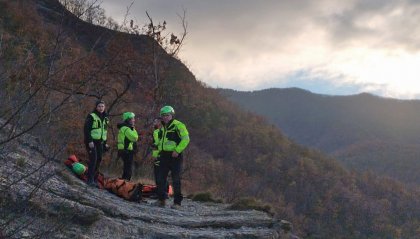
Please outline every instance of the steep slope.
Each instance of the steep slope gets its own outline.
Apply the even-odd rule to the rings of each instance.
[[[283,130],[286,134],[297,142],[311,147],[320,149],[343,162],[348,167],[362,171],[369,170],[401,180],[407,183],[420,183],[420,178],[418,172],[420,168],[420,164],[417,159],[420,154],[420,123],[420,100],[400,100],[383,98],[367,94],[363,94],[348,96],[333,96],[319,95],[298,89],[269,89],[264,91],[246,92],[239,92],[228,90],[220,91],[232,101],[237,103],[247,110],[264,116]]]
[[[152,201],[138,203],[126,201],[104,190],[94,189],[89,187],[70,172],[62,167],[62,162],[54,162],[58,159],[47,159],[39,146],[40,140],[29,136],[16,141],[19,145],[14,153],[7,156],[1,155],[0,159],[1,165],[0,170],[1,180],[0,235],[7,238],[152,238],[272,238],[278,234],[273,227],[276,222],[266,214],[258,211],[237,211],[229,210],[225,204],[200,204],[187,199],[181,211],[149,205]]]
[[[45,96],[54,95],[59,100],[68,94],[71,99],[61,111],[57,111],[45,118],[45,124],[41,124],[35,132],[45,141],[50,151],[56,150],[61,157],[65,157],[62,148],[53,146],[64,144],[69,151],[84,153],[81,131],[84,118],[91,108],[91,101],[100,94],[110,104],[113,126],[119,121],[119,113],[129,109],[140,115],[138,129],[144,132],[140,150],[147,149],[146,131],[150,129],[147,121],[155,116],[157,107],[163,104],[173,105],[180,120],[186,123],[192,142],[185,155],[184,190],[189,193],[208,191],[230,202],[242,197],[256,197],[272,205],[274,211],[281,217],[292,221],[299,235],[304,237],[333,238],[391,238],[400,235],[405,238],[415,238],[420,216],[420,197],[417,191],[408,191],[401,185],[391,180],[385,180],[370,174],[361,175],[347,172],[335,160],[291,142],[276,127],[269,124],[260,116],[240,110],[214,90],[197,81],[192,73],[180,61],[160,52],[158,66],[154,60],[156,43],[147,37],[111,32],[110,38],[103,37],[109,30],[76,21],[70,16],[60,14],[62,10],[53,10],[57,1],[50,0],[34,1],[0,2],[7,14],[2,16],[1,26],[24,52],[11,51],[9,55],[14,56],[36,49],[33,53],[41,72],[46,71],[41,63],[56,63],[63,68],[51,67],[47,69],[63,69],[47,76],[53,76],[41,85],[47,91]],[[54,42],[53,33],[62,28],[62,23],[66,23],[61,36],[67,45],[63,54],[45,60],[51,53],[50,49],[42,44]],[[137,155],[137,176],[148,169],[144,155]],[[113,165],[108,155],[103,164],[103,169],[112,171]],[[10,84],[27,82],[31,75],[23,75],[28,77],[14,79]],[[42,32],[51,33],[42,42],[38,40]],[[30,20],[22,13],[23,9],[34,15]],[[1,60],[13,65],[13,59],[4,56]],[[21,22],[12,28],[9,23],[17,20]],[[30,29],[26,28],[32,21],[38,23]],[[156,74],[161,80],[156,88]],[[33,73],[38,69],[29,68],[28,72]],[[41,96],[40,104],[34,104],[35,109],[43,102]],[[8,105],[2,102],[1,111]],[[96,33],[97,41],[90,41]],[[84,83],[73,92],[79,82]],[[113,144],[112,135],[108,143]],[[27,39],[22,45],[20,39]],[[158,92],[157,97],[150,92]],[[54,14],[61,17],[53,18]]]

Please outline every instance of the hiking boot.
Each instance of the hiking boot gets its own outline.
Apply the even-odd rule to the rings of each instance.
[[[153,205],[156,206],[161,207],[165,207],[166,203],[165,200],[158,200],[154,202]]]
[[[177,210],[181,209],[181,205],[176,203],[174,203],[171,207],[172,209],[176,209]]]

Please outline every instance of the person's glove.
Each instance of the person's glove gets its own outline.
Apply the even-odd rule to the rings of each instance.
[[[173,158],[177,158],[179,155],[175,150],[174,152],[173,150],[172,155]]]

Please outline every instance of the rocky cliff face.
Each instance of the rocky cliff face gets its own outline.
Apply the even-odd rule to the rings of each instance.
[[[226,204],[199,203],[186,199],[181,210],[151,206],[152,200],[141,203],[128,202],[104,190],[87,187],[85,183],[73,176],[60,161],[45,153],[39,146],[42,142],[35,138],[29,136],[20,139],[6,148],[1,148],[0,155],[0,177],[1,189],[0,228],[3,237],[18,238],[187,238],[279,238],[276,229],[276,221],[267,214],[257,211],[238,211],[228,210]]]
[[[88,187],[63,166],[63,149],[56,145],[49,145],[40,138],[29,136],[23,136],[5,144],[1,143],[17,129],[7,123],[8,127],[4,127],[5,122],[0,119],[0,238],[276,238],[281,236],[277,232],[279,223],[267,214],[257,211],[235,211],[227,209],[228,205],[221,204],[197,203],[186,199],[181,210],[155,207],[151,205],[153,199],[143,203],[135,203],[126,201],[106,191]],[[34,1],[20,1],[21,5],[31,3],[45,18],[45,23],[52,24],[59,23],[69,28],[69,35],[74,34],[87,49],[99,39],[95,32],[101,30],[101,40],[98,44],[106,42],[109,31],[92,26],[88,27],[81,21],[76,27],[72,17],[62,22],[62,9],[56,0],[38,0]],[[50,122],[46,120],[36,128],[41,133]],[[138,46],[145,42],[145,37],[139,37],[135,42]],[[23,115],[16,118],[16,122],[21,123],[20,119]],[[4,116],[2,111],[0,115]]]

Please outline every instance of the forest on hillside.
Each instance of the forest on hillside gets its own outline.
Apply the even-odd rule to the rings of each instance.
[[[1,90],[0,116],[3,120],[0,128],[10,127],[8,138],[0,140],[0,160],[7,160],[6,154],[14,152],[11,142],[28,133],[40,137],[42,145],[50,154],[45,156],[58,162],[71,153],[75,153],[82,158],[86,158],[82,138],[82,130],[85,117],[93,108],[93,102],[100,98],[106,101],[111,118],[112,129],[109,144],[115,145],[116,127],[123,111],[134,111],[137,116],[137,128],[141,133],[141,146],[136,158],[136,179],[151,177],[151,162],[148,158],[151,124],[161,105],[168,104],[174,106],[177,117],[187,125],[192,140],[186,154],[183,182],[185,194],[207,191],[229,203],[245,197],[256,198],[262,202],[271,205],[271,210],[279,217],[292,221],[298,234],[304,238],[415,238],[419,231],[420,219],[420,192],[416,189],[407,189],[396,181],[379,177],[371,173],[359,174],[345,170],[335,160],[315,151],[293,143],[275,126],[267,122],[263,117],[241,110],[213,89],[196,80],[193,74],[165,45],[165,40],[161,38],[162,23],[148,23],[144,34],[120,32],[84,21],[69,12],[56,0],[10,1],[0,0],[0,84]],[[116,155],[115,148],[105,158],[102,170],[110,174],[117,172],[113,160]]]
[[[402,100],[380,97],[368,94],[362,94],[346,96],[333,96],[314,94],[310,92],[295,88],[289,89],[272,89],[250,92],[243,92],[220,89],[221,93],[232,101],[238,104],[245,110],[256,113],[265,117],[272,123],[279,127],[289,137],[299,144],[318,149],[337,159],[347,168],[362,172],[370,170],[380,175],[391,177],[407,184],[416,186],[420,185],[420,178],[418,173],[420,169],[420,163],[418,159],[420,154],[420,123],[420,100]]]

